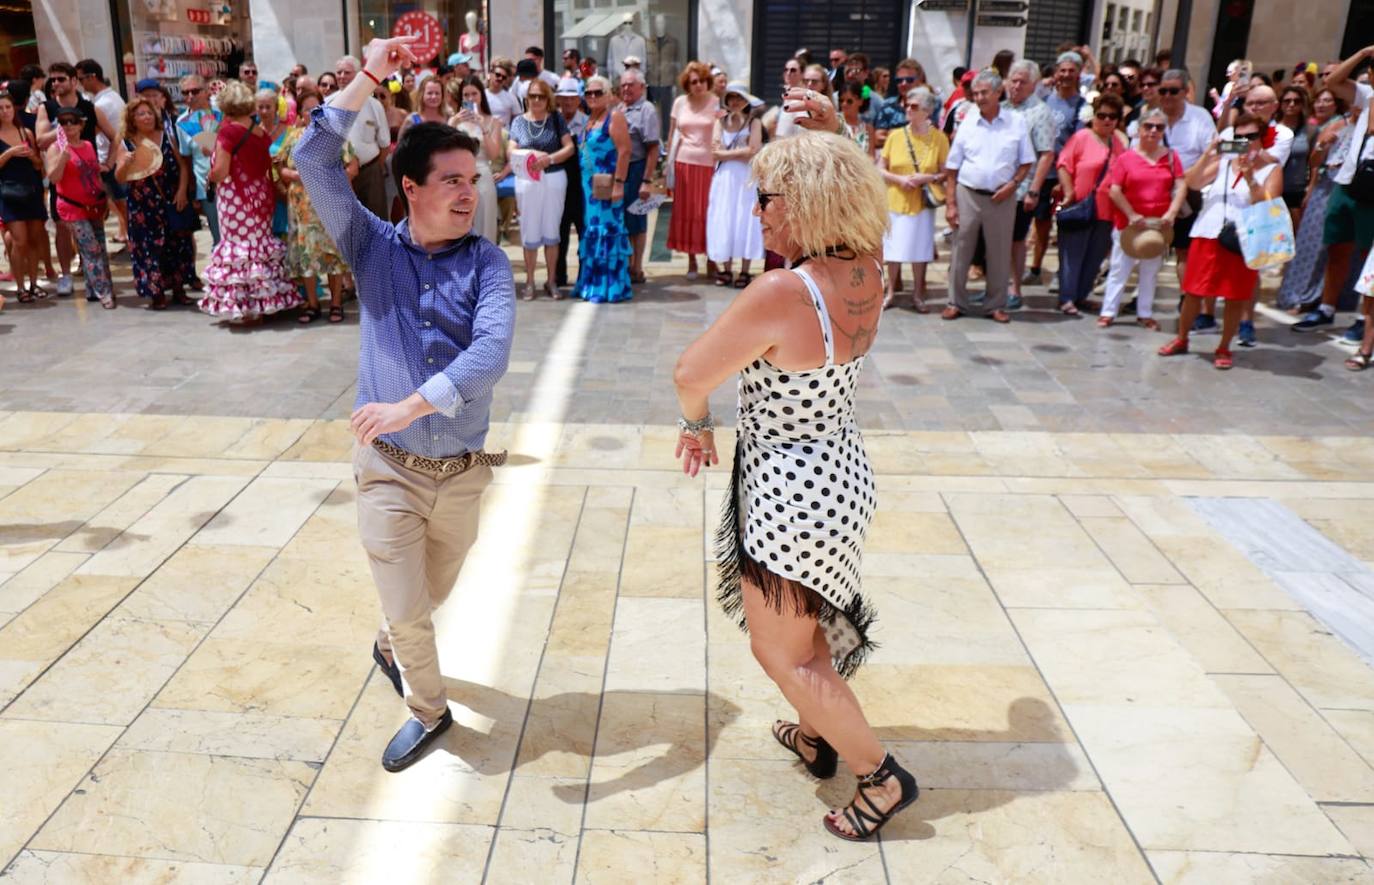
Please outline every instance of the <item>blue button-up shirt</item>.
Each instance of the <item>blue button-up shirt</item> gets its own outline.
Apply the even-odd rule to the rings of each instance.
[[[406,220],[395,226],[372,215],[355,197],[341,161],[341,148],[357,114],[326,105],[313,111],[313,121],[295,150],[294,161],[314,208],[356,278],[361,320],[357,404],[398,402],[417,392],[438,411],[383,439],[411,453],[440,459],[482,449],[488,430],[493,387],[507,370],[515,319],[514,281],[509,261],[501,249],[475,233],[430,252],[412,241]]]

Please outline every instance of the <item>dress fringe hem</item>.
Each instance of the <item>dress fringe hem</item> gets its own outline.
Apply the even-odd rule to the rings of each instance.
[[[843,679],[850,679],[879,645],[868,638],[868,631],[876,617],[876,610],[858,594],[845,609],[839,608],[812,589],[795,580],[775,574],[748,555],[744,549],[739,506],[739,491],[741,479],[741,447],[736,445],[731,481],[722,510],[722,518],[715,540],[719,585],[717,599],[727,616],[736,621],[742,631],[748,633],[747,619],[743,610],[742,586],[744,579],[759,587],[767,604],[777,612],[815,619],[823,624],[844,616],[860,639],[860,643],[843,658],[833,661],[836,670]]]

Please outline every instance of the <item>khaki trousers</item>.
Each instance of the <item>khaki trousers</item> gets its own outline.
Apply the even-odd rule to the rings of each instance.
[[[981,229],[986,245],[986,297],[980,309],[986,313],[1005,309],[1011,270],[1011,248],[1017,201],[1013,196],[999,204],[992,201],[991,196],[977,193],[959,184],[956,194],[959,222],[951,252],[949,272],[949,303],[965,313],[972,311],[967,289],[968,274]]]
[[[401,466],[370,446],[358,446],[352,462],[358,490],[357,503],[359,532],[377,586],[384,619],[376,641],[382,651],[391,655],[401,671],[407,704],[416,718],[431,728],[448,707],[439,664],[432,614],[449,596],[468,552],[477,535],[481,497],[492,478],[492,468],[480,465],[460,474],[445,477]]]

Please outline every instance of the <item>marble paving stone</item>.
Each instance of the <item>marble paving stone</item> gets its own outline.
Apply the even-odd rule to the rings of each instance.
[[[1354,709],[1374,712],[1374,671],[1306,612],[1239,610],[1226,610],[1225,616],[1258,650],[1275,669],[1314,706],[1321,708]]]
[[[574,882],[575,862],[580,840],[576,835],[569,836],[550,830],[521,830],[502,827],[497,832],[485,880],[492,885],[524,885],[536,881],[550,885],[562,885]]]
[[[1127,580],[1133,584],[1185,584],[1185,580],[1149,540],[1126,517],[1080,517],[1080,523]]]
[[[1216,675],[1211,678],[1226,694],[1249,724],[1312,797],[1320,802],[1358,802],[1374,804],[1374,769],[1349,746],[1296,691],[1278,676],[1240,675]]]
[[[50,551],[37,559],[23,570],[10,576],[0,584],[0,609],[16,613],[28,607],[68,576],[88,558],[84,554]]]
[[[150,474],[94,516],[82,526],[55,546],[57,550],[85,553],[95,553],[118,540],[121,533],[189,478],[183,474]]]
[[[450,705],[455,722],[424,757],[402,772],[388,773],[380,766],[381,751],[410,714],[385,677],[374,671],[345,726],[301,812],[305,816],[379,819],[441,823],[496,824],[506,787],[527,701],[484,687],[448,680]]]
[[[1035,792],[1101,791],[1101,785],[1081,748],[1075,743],[1003,743],[952,741],[891,741],[884,745],[911,768],[923,790],[1000,790],[1020,793]]]
[[[324,480],[258,478],[251,483],[207,524],[197,534],[195,543],[208,545],[283,546],[335,488],[335,482]]]
[[[133,856],[262,867],[268,865],[316,773],[305,763],[115,749],[110,751],[29,843],[33,849]]]
[[[1061,495],[1060,500],[1067,509],[1077,518],[1098,517],[1112,518],[1121,516],[1122,512],[1112,501],[1109,497],[1102,495]]]
[[[521,740],[517,768],[522,775],[555,776],[585,781],[590,769],[596,737],[604,676],[605,660],[603,656],[559,654],[549,650],[543,658]]]
[[[968,551],[957,528],[948,515],[942,512],[906,512],[887,509],[883,500],[875,514],[865,546],[865,554],[895,553],[967,556]]]
[[[357,532],[356,488],[349,473],[281,550],[282,558],[333,561],[351,561],[366,565],[368,561]]]
[[[1322,709],[1322,715],[1365,760],[1369,764],[1374,765],[1374,712],[1359,710]]]
[[[377,635],[379,614],[376,590],[368,566],[353,561],[325,562],[314,560],[278,559],[267,566],[244,595],[224,617],[213,633],[215,639],[249,641],[266,635],[308,637],[311,644],[334,647],[352,652],[368,648]]]
[[[697,626],[705,623],[702,599],[622,598],[617,602],[605,691],[629,690],[658,692],[679,690],[704,691],[706,666],[704,636]]]
[[[245,433],[220,453],[225,458],[274,459],[279,457],[293,445],[310,426],[312,422],[306,419],[255,419]]]
[[[126,492],[143,478],[139,473],[127,471],[102,471],[57,469],[48,471],[27,483],[0,503],[0,521],[10,533],[27,525],[30,534],[37,534],[40,529],[49,533],[56,533],[67,523],[83,523]],[[71,529],[56,536],[60,539],[75,529]]]
[[[545,777],[522,774],[517,774],[511,777],[504,810],[500,820],[501,830],[509,828],[521,831],[548,831],[566,837],[575,838],[582,828],[583,803],[579,798],[587,788],[586,778]]]
[[[352,705],[365,674],[374,666],[366,646],[344,655],[337,646],[295,642],[218,639],[208,637],[152,702],[158,708],[265,714],[320,719],[343,719]]]
[[[882,858],[877,843],[850,843],[831,837],[822,829],[821,820],[828,809],[849,801],[853,781],[842,777],[819,785],[785,761],[712,760],[709,786],[710,830],[710,878],[715,881],[774,882],[882,882],[885,878]]]
[[[901,870],[898,879],[914,882],[1114,882],[1149,883],[1152,879],[1149,869],[1104,794],[1087,792],[1030,792],[934,789],[922,792],[919,801],[901,814],[882,832],[883,851],[889,872]]]
[[[106,437],[88,448],[94,451],[177,457],[219,457],[229,447],[251,430],[254,422],[247,418],[203,416],[194,423],[183,420],[180,416],[139,414],[128,416]],[[279,451],[266,456],[275,458]]]
[[[1367,805],[1326,805],[1322,807],[1328,816],[1351,842],[1365,859],[1374,859],[1374,806]],[[1373,870],[1370,877],[1374,877]]]
[[[1306,610],[1368,664],[1374,667],[1374,591],[1374,572],[1348,572],[1340,575],[1327,572],[1281,572],[1274,575],[1275,582],[1296,600],[1300,601]]]
[[[609,573],[570,573],[564,576],[546,647],[548,652],[561,655],[583,656],[588,655],[604,656],[609,648],[612,626],[616,608],[616,575]]]
[[[119,739],[118,746],[129,749],[322,763],[328,753],[343,723],[339,720],[297,718],[248,713],[235,713],[149,708],[140,714]]]
[[[1249,500],[1195,497],[1183,499],[1216,530],[1243,551],[1250,560],[1267,573],[1284,572],[1360,572],[1364,570],[1359,561],[1315,530],[1281,502],[1272,500]]]
[[[591,774],[585,821],[586,828],[614,828],[703,832],[705,824],[706,759],[705,698],[701,693],[614,692],[608,689],[603,701]],[[580,798],[581,791],[569,791],[567,798]]]
[[[0,758],[0,784],[4,785],[5,813],[0,816],[0,870],[4,867],[75,785],[83,779],[90,768],[119,736],[120,729],[112,726],[8,720],[0,720],[0,744],[7,748]]]
[[[297,440],[281,457],[286,461],[320,461],[347,462],[351,460],[351,456],[356,442],[349,429],[347,421],[336,420],[334,421],[315,421],[303,432]]]
[[[141,621],[105,619],[91,630],[5,710],[5,717],[118,725],[130,723],[179,667],[209,629],[209,625],[175,621]]]
[[[407,882],[478,882],[494,832],[490,827],[418,822],[302,818],[292,827],[263,881],[268,882],[316,883],[323,885],[340,885],[344,883]]]
[[[576,880],[594,885],[623,882],[627,871],[634,870],[634,881],[656,885],[692,885],[706,881],[707,875],[706,839],[700,834],[670,832],[646,832],[626,828],[609,830],[590,829],[584,833],[576,873]]]
[[[1150,850],[1146,853],[1161,882],[1171,885],[1207,885],[1224,882],[1273,883],[1322,883],[1328,885],[1367,883],[1372,877],[1370,866],[1358,859],[1283,856],[1252,853],[1161,851]]]
[[[1137,704],[1151,706],[1218,708],[1227,706],[1226,698],[1152,614],[1141,612],[1012,609],[1009,613],[1036,663],[1062,704]]]
[[[104,576],[73,575],[65,579],[35,603],[0,629],[0,703],[7,703],[37,677],[42,670],[63,654],[110,610],[136,583],[135,579]]]
[[[222,617],[272,559],[276,551],[272,548],[235,546],[188,546],[177,551],[143,582],[116,610],[116,616],[139,619],[176,620],[213,623]]]
[[[1351,854],[1354,850],[1235,710],[1224,708],[1065,704],[1065,712],[1126,823],[1144,848],[1312,855]]]
[[[264,872],[263,868],[115,856],[42,851],[24,851],[4,873],[7,880],[18,885],[64,885],[77,882],[117,882],[123,885],[157,885],[175,882],[193,882],[208,885],[251,885],[260,881]]]
[[[621,568],[625,541],[631,505],[627,502],[623,507],[586,507],[583,511],[567,566],[568,573],[587,573],[618,574]]]
[[[143,516],[131,524],[124,534],[127,542],[113,544],[91,557],[78,571],[82,574],[122,575],[143,578],[150,574],[242,489],[248,480],[238,477],[196,476],[179,486]]]
[[[1177,641],[1207,673],[1272,673],[1273,669],[1239,632],[1194,587],[1183,585],[1138,585],[1137,589],[1148,599],[1151,612],[1167,627]]]
[[[1029,660],[998,600],[970,557],[924,557],[921,566],[906,577],[864,578],[864,593],[879,614],[871,635],[880,645],[870,660],[878,664],[967,664],[1020,665]]]

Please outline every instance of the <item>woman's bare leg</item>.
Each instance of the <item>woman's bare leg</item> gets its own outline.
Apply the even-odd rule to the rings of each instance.
[[[331,274],[327,276],[327,284],[330,292],[331,300],[331,306],[337,308],[342,306],[343,288],[343,276],[340,274]]]
[[[926,293],[926,279],[927,263],[921,262],[913,262],[911,266],[913,275],[913,303],[920,304],[924,302]]]
[[[525,269],[527,286],[533,289],[535,282],[535,274],[538,258],[538,248],[524,248],[523,252]]]
[[[556,289],[555,280],[555,271],[559,254],[560,244],[544,245],[544,252],[546,267],[546,286],[552,289]],[[533,282],[533,274],[531,273],[531,285]]]
[[[896,294],[896,284],[900,271],[901,263],[893,262],[886,262],[885,266],[886,270],[886,280],[883,306],[887,307],[892,304]]]

